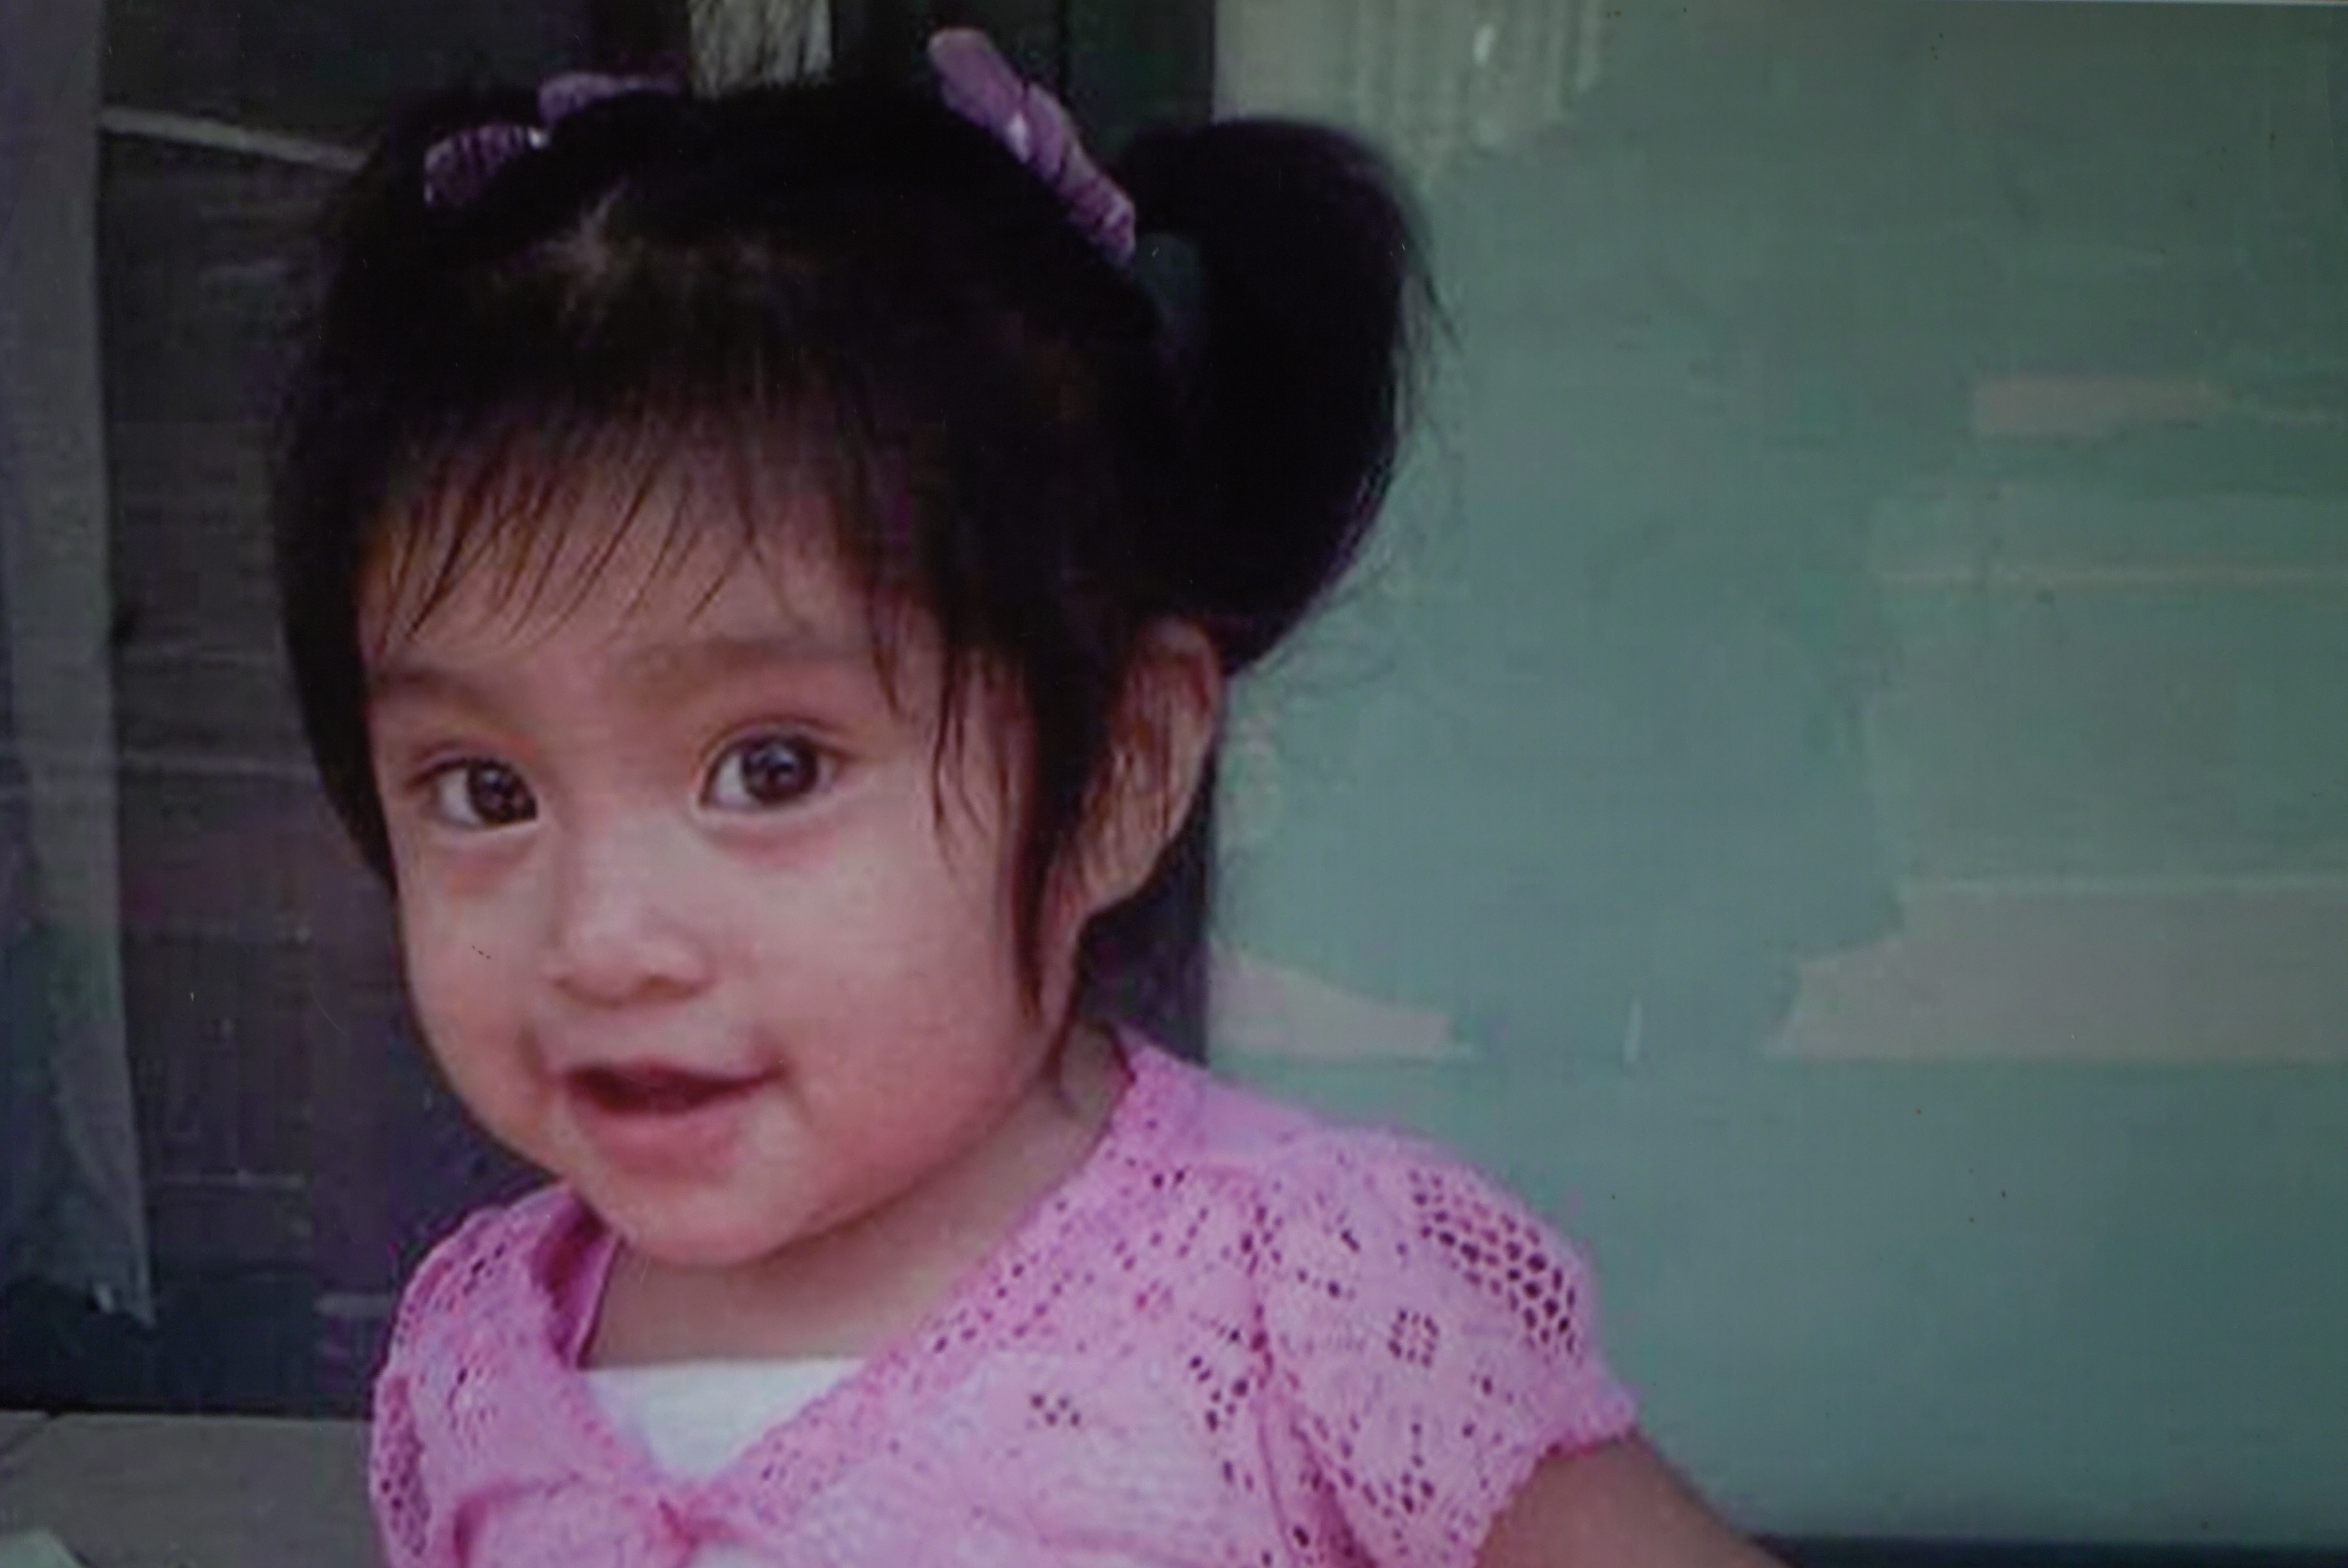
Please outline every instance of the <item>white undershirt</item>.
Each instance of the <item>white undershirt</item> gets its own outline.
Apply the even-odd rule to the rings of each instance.
[[[640,1443],[664,1472],[688,1480],[705,1480],[727,1467],[766,1432],[789,1419],[848,1378],[860,1364],[854,1359],[796,1359],[792,1360],[694,1362],[587,1370],[589,1386],[608,1419]],[[703,1547],[693,1557],[690,1568],[766,1568],[760,1560],[734,1546],[719,1544]]]

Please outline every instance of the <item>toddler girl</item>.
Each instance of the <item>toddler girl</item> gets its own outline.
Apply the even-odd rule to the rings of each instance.
[[[305,721],[330,795],[395,897],[412,1001],[440,1069],[485,1130],[555,1178],[536,1196],[474,1217],[436,1249],[407,1290],[376,1398],[372,1492],[395,1566],[1716,1563],[1743,1554],[1635,1437],[1632,1403],[1600,1360],[1590,1286],[1573,1255],[1521,1206],[1470,1171],[1406,1139],[1337,1130],[1226,1088],[1103,1016],[1104,958],[1164,894],[1169,851],[1197,841],[1226,682],[1276,646],[1346,563],[1382,497],[1422,286],[1411,226],[1372,158],[1333,132],[1241,122],[1143,137],[1110,177],[1085,155],[1064,112],[967,32],[934,40],[941,94],[816,83],[698,99],[654,82],[589,77],[437,99],[387,135],[350,191],[289,435],[279,507],[284,620]]]

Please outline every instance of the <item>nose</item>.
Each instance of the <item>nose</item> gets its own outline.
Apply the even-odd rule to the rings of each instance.
[[[632,824],[607,824],[569,835],[557,852],[551,884],[549,934],[544,946],[546,978],[556,989],[582,1002],[606,1008],[688,995],[709,984],[712,975],[711,957],[692,919],[690,845],[675,842],[657,820]]]

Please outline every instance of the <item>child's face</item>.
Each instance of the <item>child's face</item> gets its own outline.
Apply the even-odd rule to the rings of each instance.
[[[1012,876],[1016,804],[983,696],[940,767],[936,650],[909,641],[884,685],[860,599],[823,559],[770,549],[726,568],[728,527],[662,561],[664,518],[631,528],[583,598],[560,569],[534,609],[479,569],[411,636],[393,637],[380,586],[364,616],[375,770],[389,827],[408,981],[431,1047],[458,1094],[490,1133],[575,1188],[634,1248],[672,1265],[720,1266],[750,1261],[899,1198],[980,1143],[1036,1087],[1067,988],[1072,922],[1045,918],[1044,1005],[1033,1006],[1016,966]],[[583,559],[604,542],[591,526],[568,559]]]

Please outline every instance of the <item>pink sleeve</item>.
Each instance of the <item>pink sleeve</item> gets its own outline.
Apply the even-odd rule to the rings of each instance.
[[[432,1463],[414,1393],[416,1373],[448,1331],[449,1314],[463,1292],[452,1286],[475,1260],[481,1241],[498,1216],[484,1210],[436,1245],[411,1277],[402,1295],[384,1366],[375,1383],[369,1436],[369,1493],[387,1568],[460,1568],[453,1544],[438,1526],[430,1481]]]
[[[376,1386],[370,1433],[369,1492],[386,1568],[431,1568],[437,1560],[429,1550],[428,1508],[423,1495],[420,1443],[407,1394],[407,1379],[388,1366]]]
[[[1367,1558],[1388,1568],[1470,1565],[1493,1523],[1542,1458],[1602,1444],[1634,1430],[1635,1403],[1607,1370],[1598,1349],[1594,1291],[1581,1259],[1524,1205],[1474,1172],[1402,1141],[1349,1141],[1284,1202],[1262,1287],[1271,1351],[1320,1502],[1332,1506]]]

